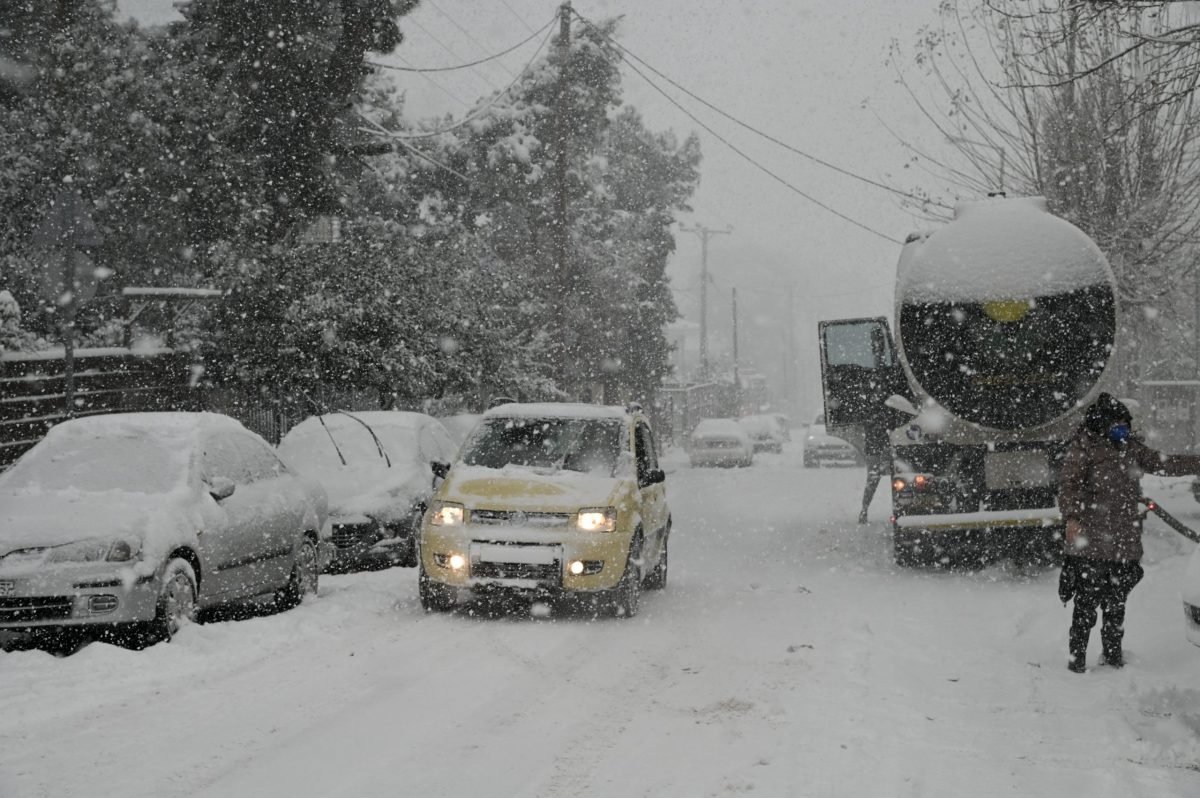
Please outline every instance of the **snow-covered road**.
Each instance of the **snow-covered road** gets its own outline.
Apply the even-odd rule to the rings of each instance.
[[[1127,615],[1129,666],[1074,675],[1064,668],[1068,613],[1055,597],[1056,572],[1025,573],[1005,564],[965,574],[896,569],[885,532],[886,488],[878,493],[871,527],[854,526],[862,469],[803,470],[797,449],[742,470],[675,470],[668,483],[675,520],[668,590],[644,594],[641,614],[632,620],[563,616],[423,614],[410,568],[322,578],[322,597],[284,615],[188,627],[174,643],[136,652],[96,644],[62,660],[39,652],[0,653],[0,798],[239,796],[680,796],[1014,796],[1200,796],[1200,651],[1184,640],[1178,585],[1191,545],[1151,520],[1145,582],[1134,591]],[[1180,481],[1153,482],[1162,503],[1200,524],[1200,509]]]

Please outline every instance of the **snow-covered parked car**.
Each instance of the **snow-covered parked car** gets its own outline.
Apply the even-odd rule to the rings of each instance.
[[[709,466],[748,466],[752,464],[754,449],[754,444],[747,432],[736,420],[727,418],[702,419],[693,430],[688,439],[688,452],[690,464],[694,467]]]
[[[332,567],[337,570],[356,567],[372,556],[385,557],[405,567],[416,566],[416,535],[434,485],[431,463],[450,463],[458,449],[441,423],[427,414],[402,411],[341,411],[307,418],[285,435],[278,446],[279,455],[295,470],[320,482],[328,493],[335,551]]]
[[[776,415],[761,414],[742,417],[738,422],[750,437],[756,452],[763,451],[778,453],[782,453],[784,443],[787,439],[786,431]]]
[[[482,414],[464,413],[438,418],[456,444],[460,446],[482,418]]]
[[[803,465],[808,468],[819,467],[825,463],[848,465],[860,465],[864,462],[862,456],[854,446],[844,439],[831,435],[826,431],[824,414],[818,414],[808,427],[804,442],[803,457]]]
[[[1183,605],[1185,616],[1185,625],[1187,640],[1200,647],[1200,545],[1193,550],[1185,576],[1182,593]]]
[[[15,630],[36,638],[131,635],[137,640],[170,638],[198,609],[271,594],[279,605],[290,608],[317,591],[321,561],[331,548],[324,489],[289,470],[265,441],[233,419],[216,413],[161,412],[102,415],[66,421],[56,426],[0,477],[0,630]]]

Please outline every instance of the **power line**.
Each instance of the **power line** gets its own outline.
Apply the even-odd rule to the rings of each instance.
[[[410,22],[419,29],[434,42],[444,50],[452,55],[457,61],[461,62],[465,60],[452,48],[439,39],[416,19],[409,19]],[[498,90],[499,88],[491,79],[474,67],[469,67],[472,72],[494,89]]]
[[[424,0],[440,14],[451,22],[451,24],[479,48],[484,53],[488,52],[488,47],[484,45],[477,39],[453,17],[445,11],[432,0]],[[511,78],[516,75],[501,62],[500,66],[508,72]],[[531,40],[536,34],[530,36]]]
[[[463,100],[431,76],[422,72],[419,77],[421,77],[444,94],[463,106],[470,107],[470,102]],[[405,63],[409,63],[401,56],[395,54],[394,57]],[[386,67],[388,65],[380,64],[373,65]]]
[[[455,130],[469,124],[483,115],[493,106],[508,94],[528,72],[540,54],[552,37],[552,33],[547,33],[538,48],[526,64],[513,80],[502,90],[498,92],[485,104],[469,115],[453,125],[433,131],[416,134],[401,134],[386,130],[373,121],[368,119],[377,129],[372,130],[360,129],[367,132],[384,135],[393,139],[404,141],[432,138]]]
[[[838,173],[856,180],[899,196],[926,204],[930,204],[947,209],[951,207],[932,199],[916,195],[856,173],[801,150],[745,122],[708,101],[686,88],[639,57],[618,41],[606,34],[576,12],[576,16],[603,36],[607,41],[651,72],[667,82],[677,89],[706,107],[751,132],[787,150]]]
[[[451,66],[419,68],[415,67],[403,67],[376,62],[368,61],[369,65],[397,71],[413,73],[433,73],[454,71],[474,67],[501,57],[518,49],[531,41],[556,21],[552,19],[544,26],[522,41],[502,51],[488,57],[474,61]],[[514,74],[509,70],[510,75]]]
[[[500,0],[500,2],[528,31],[533,32],[531,27],[520,14],[513,9],[506,0]]]
[[[835,209],[812,196],[758,162],[718,133],[698,118],[654,82],[624,55],[621,51],[617,49],[617,54],[626,65],[656,91],[703,129],[738,155],[767,175],[799,195],[832,214],[871,234],[893,243],[899,244],[903,242],[869,226]]]

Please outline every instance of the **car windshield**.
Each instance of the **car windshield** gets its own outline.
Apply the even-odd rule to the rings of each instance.
[[[11,491],[38,490],[50,491],[75,490],[89,493],[122,490],[153,494],[169,492],[184,480],[188,460],[180,455],[176,440],[164,440],[150,437],[141,430],[127,434],[88,437],[71,436],[48,440],[28,452],[3,478],[3,489]]]
[[[611,474],[615,472],[621,450],[622,422],[613,419],[530,418],[487,418],[478,426],[464,448],[463,462],[468,465],[501,468],[509,465]]]

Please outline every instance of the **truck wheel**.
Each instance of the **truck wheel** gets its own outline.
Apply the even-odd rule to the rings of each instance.
[[[610,608],[614,616],[628,618],[636,616],[640,608],[640,602],[642,583],[642,578],[637,563],[641,556],[642,540],[639,532],[631,543],[629,555],[624,572],[619,583],[612,591],[610,602]]]

